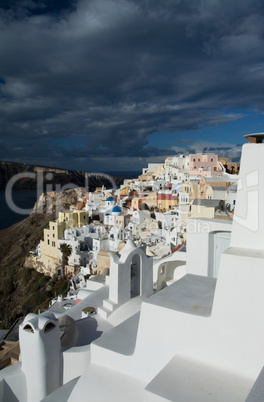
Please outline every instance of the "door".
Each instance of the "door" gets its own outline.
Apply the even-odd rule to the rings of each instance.
[[[221,256],[224,251],[229,247],[231,233],[229,232],[218,232],[214,234],[214,256],[213,271],[213,275],[211,275],[215,278],[217,278],[220,266]]]

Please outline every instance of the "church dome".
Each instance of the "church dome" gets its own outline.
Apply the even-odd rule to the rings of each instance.
[[[112,213],[115,214],[120,214],[122,212],[122,208],[118,206],[114,206],[113,210],[112,208]]]
[[[110,196],[111,197],[109,197],[105,200],[108,202],[113,202],[114,200],[114,198]]]

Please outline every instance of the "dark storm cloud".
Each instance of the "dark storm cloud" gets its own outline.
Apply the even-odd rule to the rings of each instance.
[[[264,9],[261,1],[245,1],[207,0],[127,1],[121,0],[43,1],[26,0],[22,1],[7,1],[0,3],[0,120],[2,147],[0,151],[0,159],[26,158],[30,162],[36,157],[44,163],[65,164],[66,160],[99,157],[139,157],[160,156],[169,151],[151,145],[148,141],[148,135],[160,131],[168,133],[213,126],[239,118],[244,115],[227,112],[233,108],[252,108],[263,111],[264,67],[263,37],[264,31]]]

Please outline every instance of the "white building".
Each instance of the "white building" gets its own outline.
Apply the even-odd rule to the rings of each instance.
[[[121,242],[127,239],[127,232],[126,230],[121,228],[118,226],[114,226],[110,229],[109,234],[109,250],[114,252],[118,251],[119,246],[120,242]]]
[[[237,193],[237,184],[233,184],[228,187],[227,196],[227,203],[229,207],[230,211],[233,211],[235,207],[236,203]]]
[[[178,219],[178,215],[177,213],[173,211],[168,211],[170,212],[161,213],[163,212],[155,212],[156,220],[159,222],[162,229],[170,229],[176,227]]]
[[[133,232],[137,227],[138,226],[143,223],[145,219],[150,217],[150,211],[146,210],[137,210],[132,213],[132,216],[128,225],[127,226],[127,230]]]
[[[96,265],[96,259],[99,249],[107,250],[109,246],[106,229],[103,225],[95,226],[91,224],[89,225],[83,226],[80,228],[69,228],[64,231],[64,237],[58,240],[58,245],[65,243],[71,246],[72,252],[68,260],[69,265],[76,266],[85,266],[89,264]],[[62,254],[58,249],[58,254],[60,259],[62,259]]]
[[[114,206],[113,206],[111,210],[108,209],[106,213],[104,215],[104,225],[111,226],[115,225],[116,223],[116,217],[122,214],[122,209],[120,206],[116,205]]]
[[[152,188],[153,191],[157,191],[165,188],[166,186],[166,180],[161,179],[157,179],[159,180],[155,180],[153,183]]]
[[[214,221],[208,225],[207,220],[190,220],[197,226],[190,243],[194,242],[193,250],[187,249],[187,254],[168,256],[157,268],[160,289],[171,275],[174,281],[180,269],[180,278],[153,295],[153,260],[145,254],[144,248],[138,248],[129,240],[119,255],[111,254],[110,274],[108,282],[90,294],[66,313],[75,322],[77,333],[73,346],[61,347],[57,319],[49,314],[28,315],[20,326],[21,362],[0,371],[0,392],[9,401],[90,401],[102,402],[108,401],[124,402],[146,401],[231,402],[237,401],[258,402],[264,400],[264,351],[263,347],[264,327],[263,315],[264,303],[263,285],[264,281],[264,208],[264,185],[261,179],[264,175],[264,144],[258,143],[264,134],[251,135],[251,143],[243,146],[238,194],[229,247],[221,255],[218,273],[212,271],[211,246],[205,251],[205,243],[218,242],[223,223]],[[93,316],[81,319],[82,310],[92,305],[97,312]],[[71,328],[74,333],[74,325],[69,325],[64,331]]]

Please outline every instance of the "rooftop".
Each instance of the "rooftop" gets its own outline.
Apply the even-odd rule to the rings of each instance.
[[[216,283],[216,278],[209,278],[196,275],[186,274],[181,280],[176,282],[157,293],[145,301],[145,303],[154,304],[154,305],[194,315],[204,316],[206,317],[211,315]]]
[[[219,207],[219,206],[222,201],[223,200],[217,199],[219,200],[213,199],[196,199],[193,201],[193,205],[203,206],[210,207]]]

